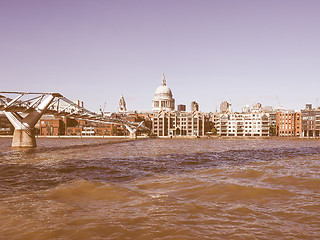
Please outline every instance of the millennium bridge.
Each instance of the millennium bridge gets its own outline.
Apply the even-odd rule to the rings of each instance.
[[[41,93],[19,92],[10,92],[0,91],[0,111],[3,111],[6,116],[14,127],[14,131],[12,143],[12,147],[36,147],[35,131],[34,127],[44,113],[48,113],[57,116],[63,116],[74,119],[85,120],[100,123],[113,123],[122,125],[126,127],[130,134],[129,135],[130,138],[136,138],[136,133],[138,129],[149,130],[144,124],[144,122],[133,122],[101,115],[97,114],[86,109],[70,100],[59,93]]]

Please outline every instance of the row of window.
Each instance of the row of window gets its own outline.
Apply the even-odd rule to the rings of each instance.
[[[181,129],[199,129],[197,127],[187,126],[189,127],[185,126],[181,126]],[[161,127],[163,126],[157,127],[159,126],[154,126],[154,130],[156,130],[161,129],[159,130],[164,129],[168,129],[166,128]],[[199,127],[200,130],[202,130],[202,127]]]
[[[262,130],[262,131],[258,129],[259,130],[252,130],[254,131],[247,129],[243,130],[241,130],[239,131],[249,132],[268,132],[268,130]],[[228,129],[230,130],[221,130],[221,132],[234,132],[238,131],[240,130],[239,129],[236,130],[232,129],[234,130]]]
[[[241,134],[237,133],[238,134],[232,133],[227,133],[229,134],[225,133],[221,133],[221,136],[245,136],[243,137],[247,136],[251,136],[249,137],[255,136],[257,137],[266,136],[267,138],[268,134],[266,133],[253,133],[255,134],[249,133],[245,133]]]

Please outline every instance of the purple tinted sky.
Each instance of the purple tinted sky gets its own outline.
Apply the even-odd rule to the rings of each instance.
[[[115,112],[121,94],[125,94],[128,110],[151,110],[151,103],[155,90],[161,83],[162,71],[166,76],[168,85],[172,90],[177,104],[184,103],[189,109],[190,101],[197,100],[202,111],[214,111],[221,101],[231,101],[235,110],[240,110],[243,105],[260,102],[264,105],[278,106],[277,95],[283,107],[301,109],[306,102],[316,104],[319,97],[320,79],[320,0],[241,0],[200,1],[176,0],[130,0],[126,1],[116,0],[52,0],[0,0],[0,71],[1,91],[58,91],[70,99],[82,99],[89,110],[98,111],[99,105],[107,104],[106,110]]]

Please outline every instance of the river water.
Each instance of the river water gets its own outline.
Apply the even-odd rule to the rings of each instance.
[[[151,139],[127,141],[100,139],[37,139],[38,148],[33,150],[15,150],[10,147],[11,139],[0,138],[0,239],[139,239],[143,240],[196,239],[320,239],[320,140],[261,139]]]

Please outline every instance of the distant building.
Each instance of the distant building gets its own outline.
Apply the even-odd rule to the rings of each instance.
[[[118,135],[121,131],[123,135],[125,132],[124,128],[120,125],[116,124],[102,123],[98,123],[82,120],[78,120],[76,125],[73,123],[66,127],[66,134],[64,135],[73,136],[109,136]],[[117,131],[113,131],[114,127]]]
[[[311,104],[307,104],[305,109],[301,111],[301,123],[302,137],[311,138],[319,138],[320,136],[320,109],[313,109]]]
[[[180,104],[177,106],[177,110],[180,111],[186,111],[186,105]]]
[[[56,136],[65,135],[65,124],[66,126],[65,118],[60,117],[56,117],[52,115],[43,115],[40,120],[39,130],[39,134],[43,136]]]
[[[161,85],[156,90],[154,97],[152,101],[152,110],[153,112],[160,111],[174,111],[175,107],[175,101],[173,97],[171,89],[166,85],[166,80],[164,74],[163,75]]]
[[[261,112],[263,112],[268,113],[269,117],[269,136],[276,136],[277,134],[276,113],[277,113],[275,109],[271,106],[267,106],[263,107],[261,105]]]
[[[291,137],[312,138],[320,138],[320,109],[316,109],[312,108],[312,104],[306,104],[306,108],[298,112],[292,111],[287,111],[277,112],[277,135],[281,137]]]
[[[225,113],[232,112],[231,105],[231,104],[226,101],[225,101],[221,103],[220,106],[220,113]]]
[[[14,129],[12,125],[8,119],[3,112],[0,112],[0,135],[12,135]]]
[[[63,135],[70,136],[107,136],[118,135],[120,132],[122,135],[127,134],[126,129],[122,126],[118,124],[105,123],[101,123],[84,120],[80,120],[63,117],[58,117],[51,115],[43,115],[39,121],[39,135],[44,136],[59,136]]]
[[[309,111],[314,110],[312,108],[312,104],[306,104],[306,106],[305,111]]]
[[[118,113],[122,113],[127,112],[126,103],[123,95],[121,95],[121,97],[119,101]]]
[[[208,130],[209,126],[210,119],[208,114],[200,113],[198,103],[192,101],[191,108],[191,112],[186,112],[186,105],[178,105],[178,111],[174,111],[174,107],[175,101],[173,97],[171,89],[166,86],[165,76],[163,75],[161,86],[156,89],[155,96],[152,102],[152,108],[153,112],[152,117],[152,133],[157,136],[164,136],[168,137],[173,136],[204,136]]]
[[[281,112],[277,112],[276,115],[276,126],[277,136],[284,137],[301,137],[301,112],[287,111],[283,111]]]
[[[223,102],[220,107],[220,113],[214,113],[212,116],[215,127],[218,135],[222,136],[231,137],[266,137],[270,135],[270,122],[269,118],[270,114],[262,111],[261,104],[257,104],[251,108],[244,108],[245,112],[239,113],[233,113],[231,110],[231,106],[228,102]]]
[[[251,107],[250,112],[256,113],[261,112],[262,112],[262,104],[261,103],[258,103],[254,104],[252,108]]]
[[[276,112],[274,108],[271,106],[264,106],[266,107],[262,107],[262,109],[264,112],[268,112],[269,113],[274,112],[275,113]]]
[[[267,112],[269,115],[269,127],[270,125],[269,131],[269,135],[271,136],[275,136],[277,135],[277,131],[276,116],[276,112],[272,111],[273,112]]]
[[[199,105],[196,101],[192,101],[191,104],[191,112],[198,111],[199,111]]]
[[[264,137],[269,136],[269,113],[226,113],[224,114],[219,114],[218,118],[215,119],[215,127],[217,130],[218,135],[223,136],[239,136],[246,137],[244,136],[253,137],[251,136],[260,137]]]
[[[161,111],[159,112],[154,112],[152,122],[152,133],[157,136],[204,136],[207,132],[211,130],[209,126],[210,126],[210,119],[208,114],[201,113],[197,111],[193,112],[178,112],[180,111],[174,112]]]
[[[251,106],[247,105],[246,106],[242,108],[242,113],[249,113],[250,111],[250,107]]]

